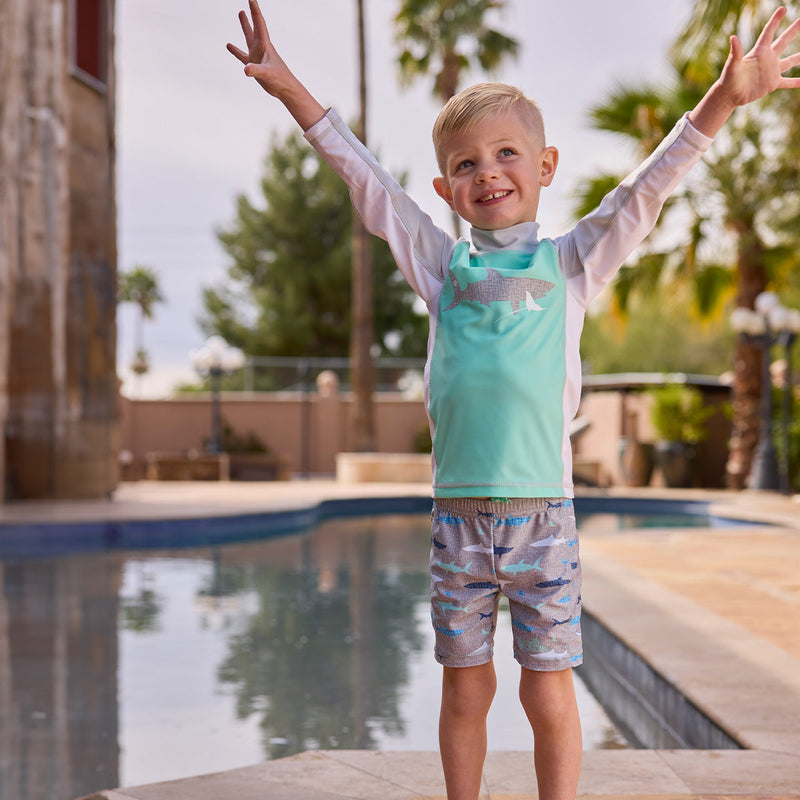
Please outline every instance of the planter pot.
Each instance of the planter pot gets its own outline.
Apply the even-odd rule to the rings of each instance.
[[[681,488],[690,487],[693,482],[696,451],[694,445],[688,442],[672,441],[658,441],[656,445],[656,462],[661,472],[666,486],[672,488]]]
[[[646,486],[650,483],[655,462],[654,445],[636,440],[624,438],[619,441],[619,466],[624,485],[633,487]]]
[[[230,463],[230,479],[236,481],[284,481],[292,479],[288,459],[281,455],[273,453],[230,453],[229,457]]]

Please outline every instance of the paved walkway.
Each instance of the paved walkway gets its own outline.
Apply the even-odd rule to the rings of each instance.
[[[649,490],[638,494],[710,500],[717,515],[772,522],[772,526],[683,529],[620,532],[599,518],[595,527],[581,535],[585,607],[748,749],[711,751],[669,750],[599,750],[585,753],[578,797],[671,800],[694,798],[800,798],[800,499],[752,493],[673,492]],[[326,751],[307,753],[238,770],[158,784],[109,790],[92,796],[94,800],[329,800],[432,800],[445,798],[438,753]],[[328,498],[428,494],[428,486],[364,484],[349,486],[323,481],[276,484],[127,484],[108,502],[37,503],[0,505],[0,524],[121,519],[161,519],[306,508]],[[530,754],[517,752],[490,752],[485,768],[483,800],[533,800],[536,796]]]

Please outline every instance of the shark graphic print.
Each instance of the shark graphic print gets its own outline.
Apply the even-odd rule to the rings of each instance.
[[[553,245],[544,240],[533,254],[504,251],[472,255],[466,243],[457,244],[440,297],[430,367],[429,409],[434,428],[435,486],[436,496],[559,496],[563,482],[562,436],[565,426],[562,398],[566,378],[565,353],[566,286]]]
[[[545,297],[555,284],[535,278],[520,277],[515,275],[504,275],[492,268],[485,268],[486,278],[480,278],[462,290],[452,269],[449,274],[455,296],[451,303],[444,311],[448,311],[466,301],[472,301],[489,307],[492,302],[511,302],[512,315],[516,315],[523,307],[531,311],[546,310],[537,304],[536,300]]]

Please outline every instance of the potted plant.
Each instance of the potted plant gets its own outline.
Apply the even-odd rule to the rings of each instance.
[[[702,393],[698,388],[681,384],[669,384],[650,391],[652,399],[651,412],[651,421],[657,435],[656,448],[656,462],[668,487],[686,487],[692,484],[697,444],[707,437],[706,422],[715,409],[705,406]]]

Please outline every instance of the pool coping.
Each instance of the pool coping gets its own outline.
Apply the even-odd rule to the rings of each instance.
[[[33,503],[18,502],[0,506],[0,558],[26,558],[108,550],[153,549],[163,547],[204,546],[298,532],[328,519],[377,513],[383,514],[428,513],[432,499],[427,485],[404,485],[405,491],[391,491],[392,484],[360,484],[358,490],[341,491],[341,485],[335,484],[340,490],[335,497],[318,496],[304,502],[288,501],[284,507],[268,501],[245,510],[237,505],[235,496],[220,503],[211,502],[166,504],[156,501],[137,506],[130,502],[116,503],[112,501]],[[584,490],[575,495],[584,513],[603,513],[605,506],[612,502],[617,512],[627,514],[705,513],[712,517],[715,527],[737,524],[786,524],[792,519],[771,509],[754,509],[750,506],[733,504],[728,497],[722,502],[716,494],[705,498],[698,495]],[[795,522],[800,529],[800,504]],[[200,484],[211,491],[216,484]],[[179,492],[185,485],[174,487]]]
[[[708,715],[750,749],[697,751],[673,750],[587,751],[584,758],[579,797],[597,796],[682,798],[719,796],[800,797],[800,659],[675,592],[632,570],[592,547],[588,537],[582,541],[586,608]],[[312,798],[443,798],[444,792],[437,752],[318,751],[236,770],[143,786],[110,790],[92,795],[95,800],[159,800],[216,798],[304,800]],[[712,493],[623,492],[627,496],[687,502],[708,501],[711,512],[725,518],[775,524],[795,542],[800,526],[794,500],[775,496],[723,496]],[[299,495],[256,499],[260,514],[271,505],[276,513],[311,518],[322,509],[343,511],[358,494],[361,503],[405,498],[416,504],[429,495],[429,488],[419,486],[410,491],[400,487],[332,487],[328,495],[316,484],[302,501]],[[484,776],[484,798],[533,798],[529,753],[489,751]],[[120,514],[114,521],[173,522],[182,518],[175,507],[160,517],[152,505],[133,514]],[[0,515],[0,528],[21,525],[20,515]],[[94,510],[96,523],[109,516]],[[623,493],[603,492],[603,496],[620,498]],[[218,520],[231,508],[223,503]],[[25,523],[34,520],[27,509]]]

